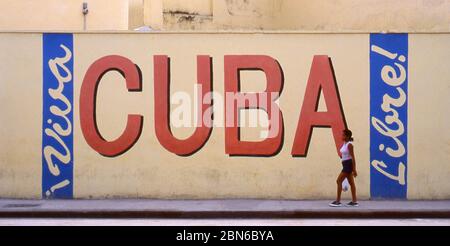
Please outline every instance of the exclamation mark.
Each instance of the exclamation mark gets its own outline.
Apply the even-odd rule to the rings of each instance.
[[[47,190],[46,193],[45,192],[47,198],[51,197],[51,196],[55,191],[64,187],[70,184],[70,181],[66,179],[66,180],[63,181],[51,187],[50,190]]]

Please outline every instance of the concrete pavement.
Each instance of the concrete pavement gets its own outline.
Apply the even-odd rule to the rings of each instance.
[[[205,200],[164,200],[142,199],[74,200],[34,200],[0,199],[0,218],[180,218],[263,218],[373,218],[450,218],[450,200],[426,201],[360,201],[360,207],[343,207],[333,208],[328,206],[329,200],[269,200],[247,199]]]
[[[122,219],[118,218],[113,219],[107,218],[62,218],[0,218],[0,226],[247,226],[252,226],[256,227],[265,226],[450,226],[450,219],[333,219],[316,219],[302,218],[280,219],[267,218],[261,219],[236,219],[232,218],[222,219],[213,218],[207,219],[184,219],[162,218],[142,218]]]

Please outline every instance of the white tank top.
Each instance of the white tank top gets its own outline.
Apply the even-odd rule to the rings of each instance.
[[[349,144],[353,144],[352,143],[350,140],[349,142],[345,142],[342,146],[340,150],[340,151],[342,155],[341,160],[342,158],[342,162],[343,161],[347,160],[352,159],[352,158],[349,151],[348,146]]]

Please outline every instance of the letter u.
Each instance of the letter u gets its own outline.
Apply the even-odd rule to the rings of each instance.
[[[178,155],[183,156],[191,155],[198,151],[208,140],[212,130],[211,117],[203,117],[206,110],[212,105],[212,99],[205,103],[204,104],[201,99],[198,103],[202,104],[201,107],[201,115],[197,118],[201,119],[194,133],[189,138],[182,140],[175,138],[172,133],[170,127],[170,118],[169,114],[170,110],[170,102],[169,98],[170,90],[170,65],[168,56],[164,55],[156,55],[154,58],[154,82],[155,130],[157,138],[161,145],[169,151]],[[206,55],[199,55],[197,58],[197,80],[202,89],[202,100],[206,94],[211,92],[212,84],[211,58]]]

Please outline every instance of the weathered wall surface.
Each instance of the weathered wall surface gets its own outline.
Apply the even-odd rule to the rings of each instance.
[[[214,24],[220,29],[255,29],[259,30],[270,29],[284,29],[281,25],[284,17],[282,12],[283,1],[265,0],[251,0],[247,1],[229,0],[214,1]],[[296,2],[289,8],[299,8],[301,2]]]
[[[363,1],[357,0],[322,0],[314,1],[292,0],[201,0],[193,1],[171,0],[145,0],[155,2],[160,1],[164,6],[164,30],[241,30],[284,30],[329,31],[333,32],[346,31],[362,31],[379,32],[383,31],[400,32],[448,32],[450,28],[450,0],[367,0]]]
[[[446,129],[450,122],[447,112],[450,104],[450,72],[447,68],[446,64],[450,56],[450,48],[448,44],[448,34],[434,35],[416,35],[411,35],[410,46],[409,94],[410,112],[408,117],[409,121],[409,135],[412,136],[409,140],[409,156],[410,162],[408,179],[420,181],[411,183],[408,190],[408,197],[419,199],[433,198],[436,199],[448,198],[448,194],[445,195],[437,189],[450,190],[450,183],[446,181],[450,172],[450,160],[449,156],[450,152],[450,131]],[[437,183],[436,190],[427,185],[427,183]],[[435,146],[440,146],[438,151],[434,151]],[[424,56],[429,58],[421,58]]]
[[[216,3],[211,0],[195,0],[188,3],[182,1],[174,0],[166,0],[162,1],[163,9],[163,16],[164,30],[212,30],[217,29],[213,22],[213,7]]]
[[[53,30],[51,31],[83,30],[84,26],[82,8],[83,2],[88,2],[89,12],[86,18],[86,30],[128,30],[128,0],[72,0],[68,1],[56,0],[1,0],[0,17],[0,31],[29,30]]]
[[[148,25],[157,30],[293,30],[338,32],[343,31],[362,31],[379,32],[383,31],[398,32],[450,32],[450,0],[368,0],[364,1],[356,0],[325,0],[313,1],[291,0],[165,0],[75,0],[68,1],[60,0],[43,0],[39,1],[25,0],[0,0],[2,7],[0,11],[0,30],[83,30],[83,16],[81,10],[82,2],[88,2],[90,11],[87,17],[87,30],[133,30],[144,25]]]
[[[282,1],[280,20],[278,28],[288,29],[311,30],[340,31],[345,31],[352,30],[377,32],[381,31],[402,32],[448,32],[450,29],[450,0],[444,0],[367,0],[363,1],[355,0],[330,0],[308,1],[284,0]]]
[[[73,198],[137,197],[156,198],[261,198],[304,199],[333,198],[335,194],[335,180],[341,168],[331,128],[314,128],[309,149],[305,157],[292,157],[291,152],[314,56],[327,55],[331,59],[347,125],[354,132],[358,174],[356,180],[359,197],[364,200],[371,196],[370,117],[370,36],[366,34],[191,34],[106,34],[73,34],[73,129],[70,133],[73,138],[73,155],[70,164],[54,164],[61,167],[73,167],[73,177],[67,176],[73,186]],[[266,55],[278,60],[284,75],[284,85],[279,101],[284,121],[284,136],[281,152],[270,157],[252,156],[230,156],[225,151],[225,128],[215,126],[209,139],[199,151],[189,156],[179,156],[165,149],[155,135],[155,97],[162,96],[154,93],[154,55],[168,55],[171,59],[171,96],[177,91],[184,91],[193,98],[197,72],[196,55],[212,56],[213,90],[223,96],[225,88],[224,55]],[[50,182],[43,174],[50,165],[43,160],[45,129],[53,127],[51,122],[43,112],[49,91],[42,87],[48,77],[44,73],[49,65],[45,62],[43,47],[47,47],[42,34],[1,33],[0,41],[0,197],[39,198],[49,191],[42,185]],[[450,199],[450,148],[449,117],[447,108],[450,102],[449,71],[446,65],[450,55],[450,34],[410,34],[408,44],[408,100],[407,199]],[[80,118],[86,111],[80,108],[81,88],[88,69],[97,59],[110,55],[118,55],[128,58],[139,67],[142,73],[142,91],[128,92],[123,78],[118,72],[110,71],[101,78],[96,99],[96,117],[98,130],[107,141],[115,141],[124,131],[129,113],[142,115],[144,119],[140,137],[130,149],[114,157],[101,155],[89,145],[81,127]],[[264,91],[266,79],[262,71],[242,71],[241,76],[241,91]],[[260,134],[264,127],[255,128],[243,127],[240,134],[242,140],[261,141],[265,136]],[[172,121],[172,133],[179,139],[189,138],[195,127],[175,127]],[[215,115],[224,115],[224,105],[215,99]],[[326,111],[327,107],[322,94],[318,111]],[[171,109],[172,115],[180,102],[172,101]],[[64,77],[66,73],[60,66],[59,71]],[[53,49],[63,51],[57,44]]]
[[[139,27],[144,26],[144,0],[129,0],[129,15],[128,13],[129,19],[129,30],[133,30]]]

